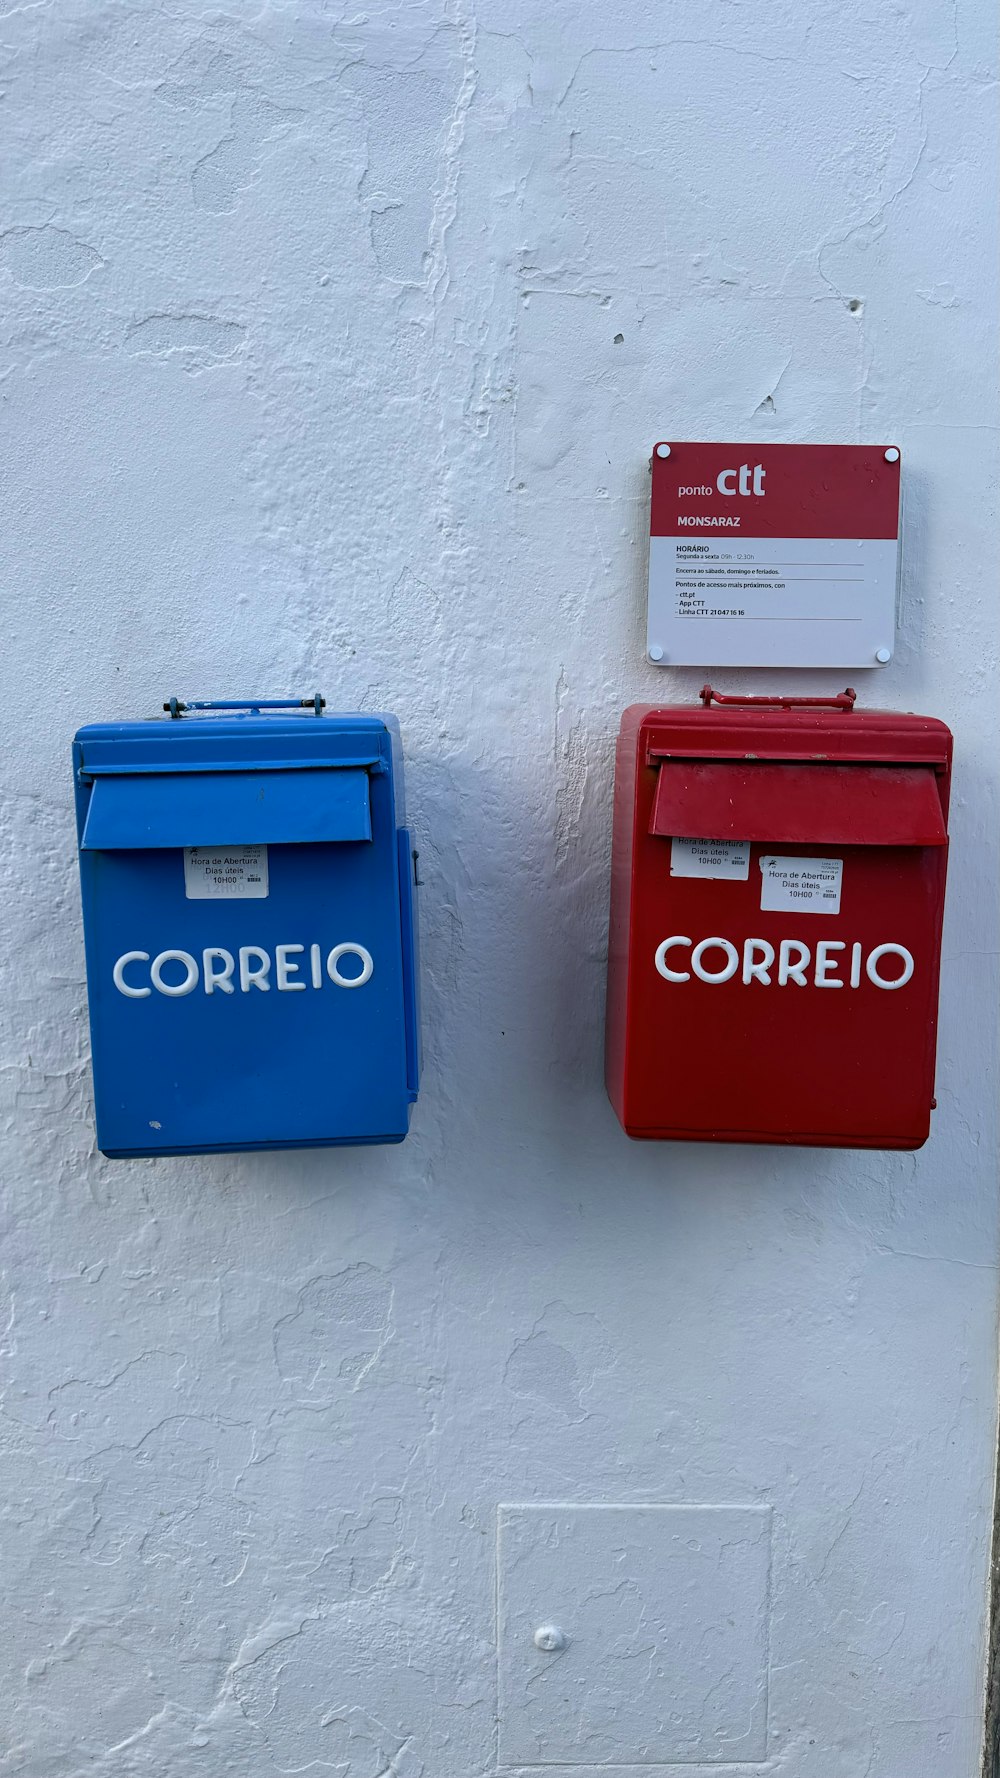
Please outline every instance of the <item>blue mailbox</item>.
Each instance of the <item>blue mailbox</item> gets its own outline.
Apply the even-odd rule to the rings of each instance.
[[[143,1156],[401,1141],[405,1136],[418,1082],[416,941],[411,844],[404,824],[399,726],[391,717],[326,714],[320,698],[304,704],[168,705],[169,719],[88,725],[75,736],[74,761],[98,1141],[107,1156]]]

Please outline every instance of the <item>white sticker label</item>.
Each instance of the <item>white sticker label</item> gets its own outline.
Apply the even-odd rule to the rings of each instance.
[[[262,899],[268,896],[268,866],[267,845],[261,844],[235,847],[206,847],[184,848],[185,895],[187,899]]]
[[[671,858],[670,875],[674,877],[747,881],[749,875],[750,841],[727,841],[672,838],[671,843]]]
[[[794,911],[806,913],[835,915],[840,912],[843,859],[767,855],[760,858],[762,882],[760,907],[764,911]]]

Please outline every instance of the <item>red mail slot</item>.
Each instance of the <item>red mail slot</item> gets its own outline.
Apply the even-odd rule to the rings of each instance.
[[[722,700],[706,687],[700,707],[632,707],[624,713],[617,751],[609,951],[606,1076],[609,1095],[626,1132],[640,1138],[916,1149],[927,1139],[932,1104],[952,738],[944,724],[929,717],[855,709],[852,692],[833,700]]]

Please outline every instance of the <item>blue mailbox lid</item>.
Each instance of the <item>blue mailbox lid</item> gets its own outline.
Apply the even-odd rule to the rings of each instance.
[[[78,825],[82,850],[100,850],[371,839],[368,773],[389,773],[397,822],[403,821],[399,732],[395,717],[304,712],[261,714],[251,710],[243,714],[185,716],[181,719],[92,724],[81,729],[75,738]]]
[[[80,844],[84,850],[136,849],[333,841],[371,840],[368,776],[366,770],[319,768],[314,770],[213,772],[188,770],[184,775],[146,774],[105,775],[95,780]]]
[[[75,738],[77,768],[87,781],[119,775],[342,769],[389,770],[400,763],[398,725],[394,716],[328,712],[318,717],[311,712],[263,714],[250,710],[242,714],[216,714],[89,724],[79,730]]]
[[[397,722],[387,715],[247,712],[88,725],[75,736],[74,755],[99,1143],[109,1155],[146,1155],[402,1140],[418,1086],[416,942],[409,835],[403,827],[401,750]],[[184,890],[186,848],[270,846],[270,885],[263,900],[188,899]],[[291,994],[243,987],[238,969],[229,988],[207,986],[208,962],[240,954],[240,945],[293,956]],[[200,970],[197,987],[179,996],[167,986],[137,998],[115,986],[113,965],[125,951],[141,961],[129,965],[127,981],[149,988],[152,958],[188,955]],[[338,972],[318,959],[343,940],[372,954],[375,973],[361,992],[340,988]]]

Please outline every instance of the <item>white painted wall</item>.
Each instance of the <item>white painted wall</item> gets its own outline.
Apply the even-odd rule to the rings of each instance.
[[[992,552],[992,9],[987,0],[744,0],[585,0],[235,5],[4,2],[0,24],[6,134],[0,237],[5,345],[4,1012],[2,1258],[7,1355],[0,1460],[5,1608],[0,1621],[0,1773],[8,1778],[264,1778],[305,1771],[345,1778],[486,1778],[501,1760],[563,1758],[566,1778],[619,1761],[618,1778],[689,1773],[665,1752],[750,1778],[972,1778],[977,1769],[996,1400],[997,1209],[994,1110],[997,627]],[[896,663],[860,696],[944,717],[958,740],[935,1134],[917,1156],[629,1145],[601,1088],[602,1011],[613,734],[627,701],[691,696],[702,675],[658,673],[642,657],[648,447],[662,436],[900,441],[906,462],[905,620]],[[109,1164],[94,1153],[67,744],[79,721],[156,713],[164,696],[316,689],[343,707],[392,708],[402,719],[423,886],[425,1087],[408,1143],[382,1151]],[[498,1507],[549,1503],[740,1508],[718,1516],[503,1514],[505,1718],[497,1752],[494,1599]],[[579,1664],[604,1622],[615,1626],[600,1722],[577,1715]],[[537,1655],[526,1639],[535,1613],[570,1632],[566,1655]],[[796,689],[840,689],[837,674],[813,674]]]

